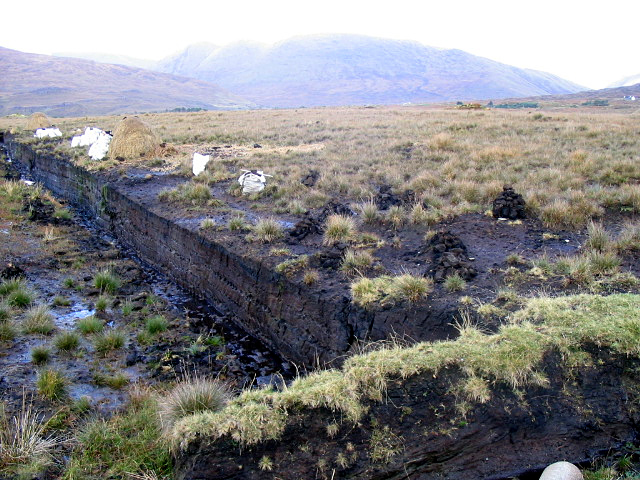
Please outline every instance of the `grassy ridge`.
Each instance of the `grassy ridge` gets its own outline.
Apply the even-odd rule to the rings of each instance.
[[[513,314],[495,334],[488,334],[467,323],[460,326],[460,337],[454,340],[419,343],[413,346],[385,345],[375,351],[349,358],[341,369],[320,371],[298,379],[280,393],[271,390],[245,391],[221,411],[200,413],[186,417],[175,425],[172,435],[174,444],[184,447],[198,435],[219,438],[226,435],[243,444],[252,444],[279,437],[287,424],[288,412],[293,408],[326,408],[341,413],[350,421],[358,421],[366,411],[366,400],[382,400],[387,382],[392,377],[407,377],[428,371],[435,375],[445,367],[458,366],[465,376],[460,381],[461,392],[470,401],[485,403],[491,398],[491,384],[502,383],[517,388],[547,383],[542,361],[546,352],[556,350],[562,353],[567,365],[574,366],[590,361],[583,347],[587,344],[594,344],[619,354],[638,356],[640,352],[640,295],[618,294],[612,296],[580,295],[566,297],[530,299],[522,309]]]

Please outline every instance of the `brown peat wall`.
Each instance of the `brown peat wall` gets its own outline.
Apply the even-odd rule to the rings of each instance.
[[[171,218],[156,201],[146,203],[135,198],[135,189],[145,188],[144,184],[132,187],[114,173],[91,172],[47,151],[38,151],[7,134],[5,144],[13,160],[27,168],[34,179],[93,219],[96,226],[107,231],[125,246],[135,251],[142,260],[160,271],[197,296],[226,309],[240,326],[286,358],[306,367],[317,366],[343,357],[357,341],[386,339],[391,335],[405,335],[416,340],[429,340],[446,338],[454,332],[451,321],[455,313],[450,304],[435,299],[427,305],[411,308],[406,305],[372,311],[365,310],[351,303],[349,292],[325,291],[321,285],[308,286],[301,282],[295,282],[270,268],[261,259],[245,255],[237,245],[233,249],[221,242],[213,241],[198,233],[198,227],[182,222],[180,218]]]

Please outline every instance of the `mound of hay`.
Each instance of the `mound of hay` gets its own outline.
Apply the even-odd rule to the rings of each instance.
[[[29,118],[26,125],[26,129],[31,130],[35,130],[39,128],[43,128],[50,127],[52,123],[51,119],[45,114],[41,112],[34,112]]]
[[[148,125],[137,117],[125,117],[119,124],[115,130],[113,136],[109,149],[109,158],[112,159],[120,158],[124,159],[131,158],[139,158],[156,149],[160,143],[158,138]]]

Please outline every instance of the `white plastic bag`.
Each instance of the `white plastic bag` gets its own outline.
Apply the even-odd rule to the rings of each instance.
[[[101,133],[105,133],[98,128],[92,127],[87,127],[82,135],[78,136],[74,136],[71,141],[71,147],[91,146],[97,141]]]
[[[102,160],[107,154],[112,136],[104,132],[100,131],[100,133],[96,141],[90,146],[88,153],[92,160]]]
[[[192,168],[194,176],[197,176],[204,171],[206,166],[210,159],[210,155],[202,155],[196,152],[195,152],[193,156]]]
[[[49,127],[51,128],[40,128],[35,131],[34,137],[39,138],[53,138],[62,136],[61,132],[58,128],[54,127]]]
[[[265,187],[266,183],[266,177],[271,177],[271,175],[267,175],[262,172],[264,171],[258,170],[249,171],[247,170],[242,170],[244,173],[239,177],[238,181],[243,188],[242,193],[245,194],[257,193],[262,191]]]

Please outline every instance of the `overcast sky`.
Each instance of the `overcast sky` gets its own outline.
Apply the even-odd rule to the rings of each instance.
[[[546,71],[591,88],[602,88],[624,76],[640,74],[640,0],[577,1],[571,0],[437,0],[393,0],[373,1],[328,0],[316,1],[292,0],[185,0],[167,3],[146,0],[66,1],[15,0],[3,2],[0,46],[28,52],[48,54],[64,51],[122,54],[147,59],[159,59],[196,42],[206,41],[221,45],[241,40],[250,40],[273,43],[295,35],[326,33],[350,33],[417,41],[430,46],[461,49],[474,54],[516,66]]]

